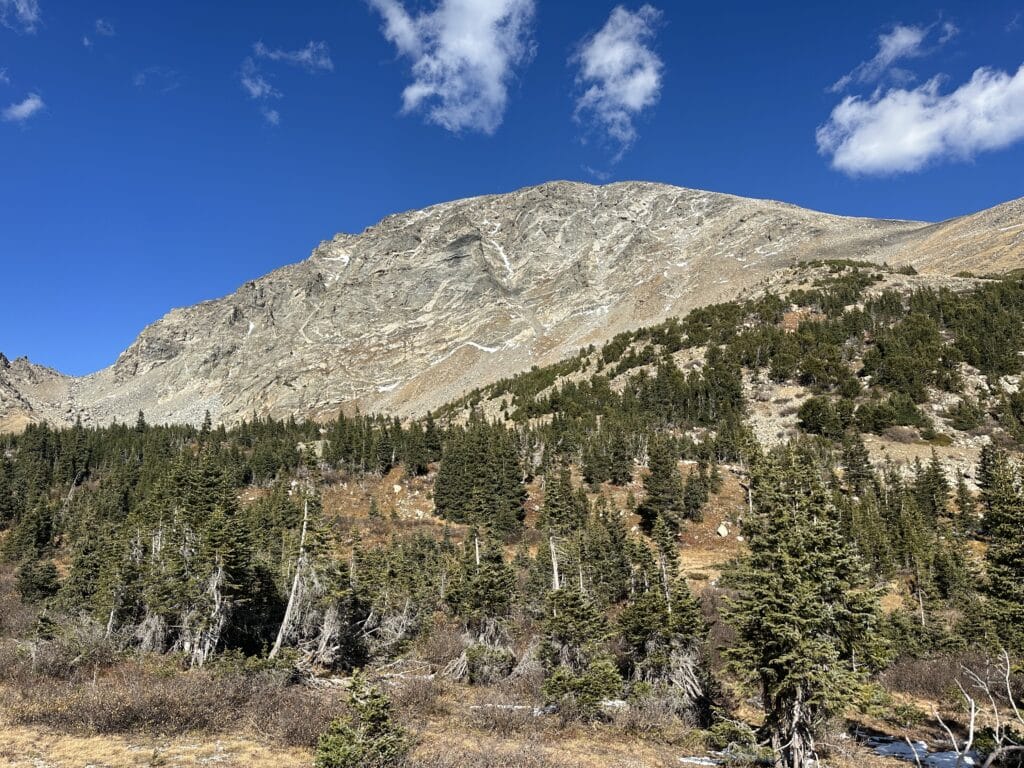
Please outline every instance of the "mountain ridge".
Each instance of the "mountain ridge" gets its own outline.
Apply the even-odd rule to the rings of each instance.
[[[246,282],[227,296],[173,309],[146,327],[110,367],[83,377],[69,377],[30,363],[0,367],[0,429],[17,429],[32,421],[104,423],[133,420],[140,409],[154,422],[199,422],[208,410],[215,420],[230,423],[252,416],[329,416],[340,408],[387,411],[402,416],[421,414],[481,384],[562,357],[584,346],[708,303],[731,299],[793,262],[821,258],[847,258],[904,264],[930,274],[1007,271],[1024,262],[1024,199],[939,223],[838,216],[783,203],[645,182],[618,182],[603,186],[557,181],[502,194],[472,197],[390,215],[357,234],[342,233],[320,243],[307,258]]]

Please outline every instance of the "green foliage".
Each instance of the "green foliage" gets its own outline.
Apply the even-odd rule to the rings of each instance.
[[[523,485],[524,474],[513,434],[502,425],[490,424],[479,418],[473,418],[464,430],[455,430],[450,434],[435,483],[434,498],[438,514],[453,521],[481,526],[498,535],[510,535],[520,529],[524,515],[525,489]]]
[[[982,486],[982,503],[985,511],[984,526],[989,538],[989,545],[986,551],[986,579],[983,585],[986,602],[985,612],[990,629],[1007,649],[1016,654],[1024,653],[1024,534],[1024,495],[1021,490],[1021,469],[1012,463],[1004,453],[997,452],[989,455]]]
[[[765,727],[777,752],[785,757],[785,765],[802,766],[812,752],[816,732],[829,717],[841,711],[851,700],[865,672],[865,660],[872,657],[877,625],[876,591],[870,589],[866,569],[852,546],[842,536],[835,511],[811,461],[798,455],[786,452],[756,468],[753,492],[755,515],[744,522],[751,549],[728,573],[728,583],[737,593],[726,614],[737,633],[738,645],[728,653],[739,669],[752,674],[758,683],[766,716]]]
[[[622,689],[623,681],[617,669],[610,659],[602,658],[591,661],[582,669],[575,671],[567,667],[558,667],[543,683],[543,694],[548,701],[558,702],[580,716],[589,717],[595,715],[599,710],[601,702],[618,696]]]
[[[326,732],[320,736],[316,749],[315,764],[318,768],[390,768],[401,765],[413,746],[413,739],[393,718],[390,702],[377,688],[368,684],[358,675],[352,679],[348,714],[332,722]]]
[[[644,480],[644,487],[646,494],[637,511],[645,528],[651,531],[659,518],[676,530],[681,524],[686,514],[683,480],[678,469],[678,458],[671,441],[660,437],[653,437],[649,447],[649,464],[650,472]]]
[[[466,652],[468,680],[473,685],[485,685],[492,684],[506,678],[511,674],[516,662],[516,658],[513,652],[506,648],[500,648],[481,643],[470,645]]]
[[[46,560],[44,561],[30,561],[21,566],[17,573],[17,588],[22,600],[28,603],[35,603],[43,601],[55,595],[59,589],[58,572],[52,561]]]

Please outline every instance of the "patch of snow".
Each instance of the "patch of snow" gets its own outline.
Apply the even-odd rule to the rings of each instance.
[[[401,382],[400,381],[396,381],[390,384],[377,386],[377,391],[383,393],[390,392],[394,390],[398,387]]]
[[[468,346],[472,347],[489,354],[497,352],[502,348],[501,346],[495,347],[488,347],[472,341],[468,341],[459,344],[451,350],[441,357],[431,362],[431,366],[437,365],[448,359],[461,349]]]
[[[343,252],[337,256],[331,257],[323,257],[323,261],[341,262],[343,267],[349,264],[351,257],[349,253]]]
[[[866,745],[871,747],[876,755],[888,757],[915,764],[919,764],[925,768],[970,768],[981,765],[981,757],[975,752],[969,752],[961,757],[955,751],[935,752],[930,754],[928,745],[922,741],[914,741],[910,742],[887,738],[869,740]]]
[[[879,744],[874,749],[875,754],[884,757],[891,757],[902,760],[913,762],[917,759],[924,759],[928,754],[928,747],[926,743],[922,741],[914,741],[910,743],[896,740]]]
[[[923,763],[928,768],[970,768],[974,766],[982,765],[981,756],[974,752],[968,753],[959,760],[959,755],[955,752],[950,751],[946,752],[933,753],[927,756]]]
[[[255,329],[255,325],[253,321],[250,320],[248,324],[247,336],[251,335],[254,329]]]

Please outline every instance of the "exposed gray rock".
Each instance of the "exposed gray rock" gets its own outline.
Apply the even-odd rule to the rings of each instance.
[[[506,194],[463,200],[391,216],[358,235],[341,234],[319,245],[308,259],[247,283],[230,296],[173,311],[146,329],[110,368],[78,379],[26,364],[0,365],[0,428],[16,428],[31,419],[67,424],[80,416],[94,424],[133,420],[141,409],[151,422],[200,422],[208,409],[215,420],[231,423],[250,416],[329,415],[344,407],[411,415],[425,412],[472,388],[538,364],[552,362],[590,343],[600,344],[617,332],[685,313],[696,306],[729,299],[797,260],[843,257],[914,264],[926,271],[945,227],[953,227],[960,269],[973,252],[987,269],[999,268],[1008,253],[1020,254],[1019,203],[942,225],[837,217],[779,203],[645,183],[621,183],[604,186],[557,182]],[[941,268],[954,265],[945,253]]]

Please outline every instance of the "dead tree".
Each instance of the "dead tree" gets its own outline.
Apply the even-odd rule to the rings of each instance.
[[[935,709],[933,713],[949,738],[957,757],[956,768],[975,764],[967,762],[968,755],[972,751],[978,728],[978,720],[983,711],[992,724],[992,738],[995,744],[981,768],[991,768],[1014,754],[1024,755],[1024,744],[1018,743],[1014,728],[1024,728],[1024,717],[1014,695],[1012,684],[1012,667],[1008,652],[1003,648],[1000,659],[997,678],[985,677],[962,665],[961,671],[968,681],[968,688],[958,679],[956,683],[968,713],[967,736],[960,742]],[[1001,709],[999,699],[1004,696],[1005,700]],[[984,700],[979,707],[978,699]]]
[[[290,629],[306,561],[306,551],[305,544],[308,527],[309,511],[308,498],[304,503],[304,510],[298,552],[293,580],[288,603],[273,646],[269,654],[269,659],[274,659],[280,652],[284,640]]]

